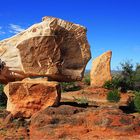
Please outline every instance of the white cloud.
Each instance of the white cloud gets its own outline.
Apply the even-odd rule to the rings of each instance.
[[[0,31],[0,35],[5,34],[7,34],[3,31]]]
[[[2,31],[2,27],[0,25],[0,35],[5,34],[5,33],[6,32]]]
[[[26,29],[22,28],[20,25],[13,24],[9,24],[10,31],[8,32],[16,34],[21,32],[25,30]]]

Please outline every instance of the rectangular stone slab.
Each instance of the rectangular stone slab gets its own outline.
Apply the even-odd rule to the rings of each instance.
[[[4,91],[7,96],[8,99],[7,104],[7,110],[11,112],[13,115],[18,117],[20,116],[25,117],[29,117],[36,112],[40,110],[44,109],[49,106],[57,106],[59,103],[61,96],[61,92],[59,83],[55,82],[50,82],[45,79],[41,78],[39,79],[28,79],[21,81],[11,82],[4,87]]]

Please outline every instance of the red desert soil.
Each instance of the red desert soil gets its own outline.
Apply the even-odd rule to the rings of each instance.
[[[120,102],[113,104],[108,102],[107,99],[107,94],[109,91],[109,90],[102,88],[98,88],[89,87],[85,88],[81,90],[72,92],[68,92],[62,93],[62,97],[61,101],[65,101],[63,102],[70,101],[74,101],[75,103],[76,99],[82,100],[86,99],[88,101],[89,105],[96,105],[98,106],[103,105],[107,106],[108,105],[123,106],[127,106],[131,101],[133,95],[130,93],[121,93],[121,97]]]
[[[4,109],[0,109],[0,140],[140,140],[140,115],[131,114],[127,114],[118,108],[119,103],[117,106],[107,103],[106,98],[106,93],[109,92],[105,89],[99,88],[101,89],[94,89],[90,87],[83,90],[74,92],[62,93],[62,99],[61,103],[59,107],[50,107],[40,111],[34,114],[31,118],[27,119],[23,118],[13,118],[11,114]],[[95,106],[91,104],[90,106],[81,106],[75,103],[74,100],[81,97],[82,95],[86,96],[89,100],[95,99],[100,106]],[[122,94],[122,97],[125,99],[129,94]],[[63,99],[67,96],[67,100]],[[104,101],[103,105],[101,101]],[[84,91],[86,93],[81,93]],[[73,98],[73,93],[75,98]],[[122,103],[119,104],[122,105]]]

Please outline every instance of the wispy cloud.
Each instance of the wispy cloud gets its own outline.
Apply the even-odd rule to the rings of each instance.
[[[1,25],[0,27],[0,35],[5,34],[4,30],[3,32]]]
[[[25,30],[24,28],[23,28],[19,25],[13,24],[9,24],[9,27],[10,31],[8,32],[15,34],[19,33]]]

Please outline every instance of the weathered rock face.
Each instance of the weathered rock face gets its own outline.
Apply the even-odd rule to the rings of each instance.
[[[0,140],[17,140],[21,139],[28,140],[140,140],[140,113],[134,114],[127,114],[123,113],[120,109],[117,109],[113,107],[107,107],[99,108],[92,107],[84,108],[67,105],[62,104],[58,107],[49,107],[34,114],[31,119],[17,118],[13,118],[11,114],[3,109],[0,109]]]
[[[136,118],[132,115],[123,113],[121,110],[114,108],[104,107],[106,108],[86,108],[86,109],[75,107],[63,105],[64,106],[60,106],[57,108],[51,107],[36,113],[31,117],[30,132],[30,138],[31,140],[35,140],[36,138],[44,140],[46,139],[53,140],[63,139],[70,140],[74,139],[79,140],[107,140],[111,139],[118,140],[126,140],[124,139],[132,140],[134,135],[135,136],[136,136],[140,134],[139,118]]]
[[[26,77],[39,76],[46,76],[51,79],[57,81],[72,81],[79,80],[82,78],[85,67],[87,63],[90,58],[90,50],[88,42],[86,36],[86,28],[82,26],[56,18],[50,17],[44,17],[42,22],[34,25],[22,32],[8,39],[0,41],[0,59],[5,62],[4,68],[2,68],[0,78],[0,82],[7,83],[7,82],[22,79]]]
[[[113,52],[109,51],[107,52],[106,52],[100,56],[93,60],[91,72],[90,73],[91,85],[95,87],[102,87],[106,81],[110,80],[112,79],[111,72],[110,64],[111,60],[112,53]]]
[[[11,82],[7,85],[5,86],[4,91],[6,94],[8,98],[7,106],[7,110],[11,112],[13,115],[18,117],[20,116],[25,117],[29,117],[36,112],[40,110],[44,109],[49,106],[57,106],[59,103],[61,95],[61,92],[59,84],[56,82],[49,82],[45,79],[36,79],[38,80],[32,79],[28,80],[28,79],[26,80],[14,82]]]

